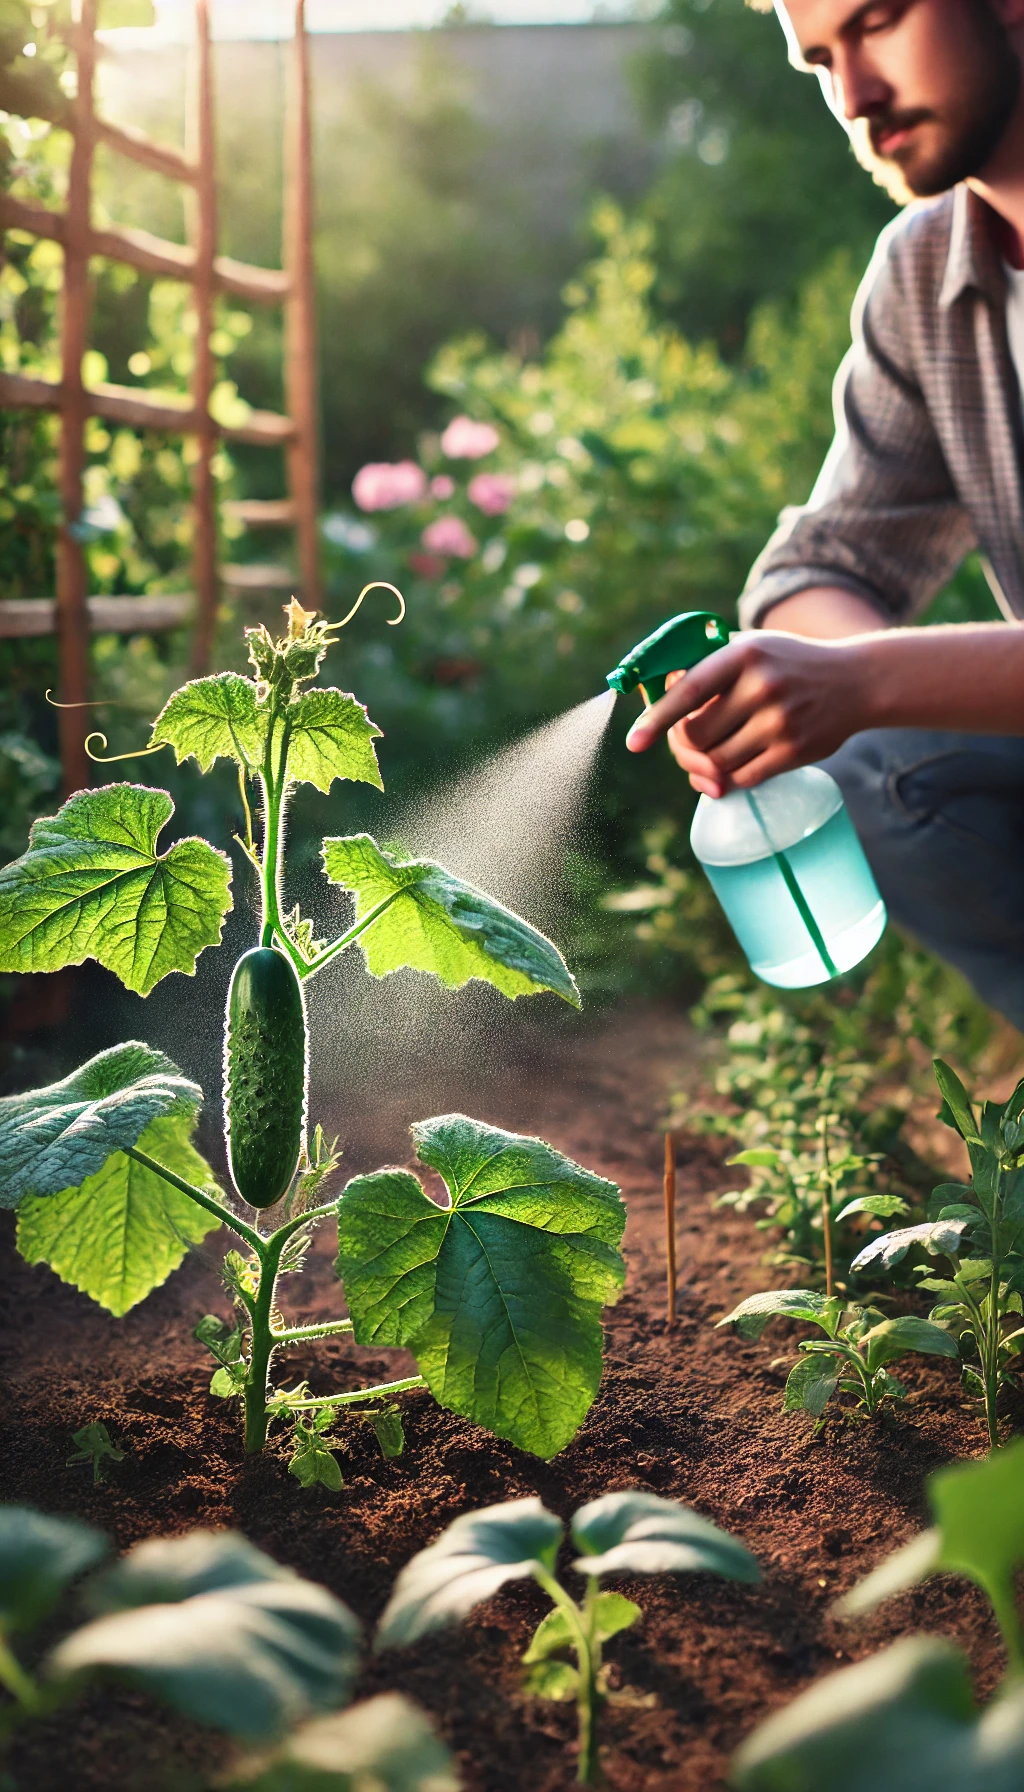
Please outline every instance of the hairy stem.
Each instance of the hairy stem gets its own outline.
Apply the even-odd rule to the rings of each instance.
[[[271,1318],[283,1239],[278,1234],[270,1241],[264,1252],[256,1297],[250,1316],[250,1356],[244,1388],[244,1443],[247,1454],[255,1454],[262,1450],[266,1441],[268,1425],[267,1396],[270,1364],[275,1346]]]
[[[833,1184],[830,1161],[828,1134],[828,1113],[823,1113],[821,1119],[823,1188],[822,1193],[822,1219],[825,1259],[826,1283],[826,1297],[831,1298],[834,1292],[834,1276],[832,1222]],[[830,1084],[828,1094],[832,1093]]]
[[[266,1242],[259,1233],[235,1215],[227,1206],[205,1190],[198,1189],[136,1147],[122,1147],[125,1154],[159,1176],[213,1215],[232,1230],[262,1259],[266,1251]]]
[[[344,1406],[370,1401],[402,1392],[426,1387],[427,1383],[424,1377],[418,1375],[390,1382],[379,1384],[351,1392],[319,1397],[312,1397],[287,1403],[289,1412]]]
[[[275,1346],[283,1344],[352,1332],[354,1328],[351,1320],[344,1319],[335,1321],[296,1327],[271,1332],[272,1339]]]
[[[346,932],[313,959],[303,963],[303,968],[299,970],[300,979],[311,976],[326,964],[346,950],[385,912],[402,892],[398,890],[391,893],[380,902]]]

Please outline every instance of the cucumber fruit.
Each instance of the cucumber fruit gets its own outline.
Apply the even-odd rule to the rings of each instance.
[[[305,1012],[301,985],[288,959],[274,948],[260,947],[248,951],[236,964],[228,991],[225,1045],[225,1094],[226,1138],[231,1174],[240,1196],[254,1208],[269,1208],[285,1194],[295,1173],[304,1142],[308,1062]]]

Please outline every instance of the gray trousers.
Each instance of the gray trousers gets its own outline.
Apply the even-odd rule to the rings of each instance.
[[[892,919],[936,954],[961,971],[985,1001],[1024,1031],[1024,738],[904,729],[866,731],[851,738],[823,767],[836,778]]]

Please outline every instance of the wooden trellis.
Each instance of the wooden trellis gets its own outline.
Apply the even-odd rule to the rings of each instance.
[[[63,213],[0,193],[0,225],[59,242],[64,252],[60,343],[62,376],[59,382],[0,372],[0,407],[54,410],[60,417],[59,481],[63,520],[57,544],[56,597],[0,602],[0,634],[57,633],[62,702],[73,705],[89,698],[89,632],[169,627],[193,618],[192,669],[199,674],[210,666],[222,576],[236,572],[235,587],[245,589],[247,568],[218,567],[214,455],[220,440],[285,447],[289,494],[286,499],[237,503],[234,513],[249,527],[292,525],[296,531],[299,571],[295,584],[311,609],[319,603],[310,86],[304,0],[295,0],[285,133],[283,268],[263,270],[218,254],[214,111],[208,0],[195,2],[196,50],[190,141],[181,152],[99,117],[95,109],[96,0],[82,0],[72,39],[78,68],[67,204]],[[88,598],[86,555],[72,528],[82,514],[86,424],[90,418],[195,438],[198,450],[193,466],[193,592],[176,597]],[[143,272],[190,283],[196,317],[196,352],[190,394],[179,401],[108,383],[86,388],[81,375],[90,322],[90,258],[96,256],[127,263]],[[209,414],[215,364],[211,346],[216,296],[222,292],[255,303],[284,304],[286,415],[253,410],[242,425],[223,427]],[[99,143],[189,188],[187,244],[180,245],[136,228],[94,228],[91,213],[94,154]],[[91,725],[82,710],[60,710],[61,758],[68,792],[90,782],[84,739]],[[252,569],[251,582],[262,587],[281,582],[281,569]]]

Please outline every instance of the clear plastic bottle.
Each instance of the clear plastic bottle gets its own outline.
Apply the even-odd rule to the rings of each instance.
[[[886,923],[885,906],[834,779],[818,767],[808,767],[779,775],[749,792],[732,792],[718,799],[700,798],[689,837],[754,972],[768,983],[789,989],[822,983],[854,967],[879,940]]]

